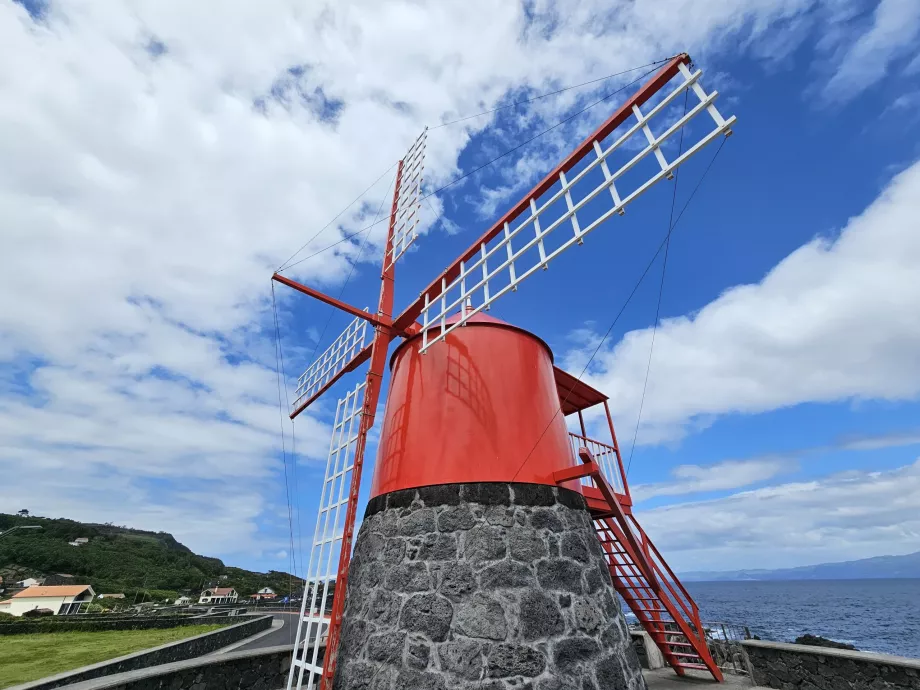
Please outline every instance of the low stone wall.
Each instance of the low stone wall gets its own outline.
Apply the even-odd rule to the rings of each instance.
[[[293,649],[293,645],[287,645],[242,652],[235,652],[178,662],[152,668],[129,672],[68,686],[68,690],[277,690],[285,687]]]
[[[89,632],[115,630],[134,630],[172,628],[182,626],[208,624],[214,623],[219,624],[228,622],[228,614],[200,616],[138,617],[118,617],[111,619],[98,618],[84,619],[80,616],[66,617],[53,617],[8,623],[0,625],[0,635],[8,635],[81,631]]]
[[[920,690],[920,659],[915,659],[848,650],[746,639],[742,644],[753,666],[756,685],[785,690],[903,690]]]
[[[180,661],[194,659],[245,639],[272,626],[273,616],[247,616],[248,620],[217,630],[95,664],[19,686],[9,690],[48,690],[81,682]],[[221,617],[220,622],[228,620]]]

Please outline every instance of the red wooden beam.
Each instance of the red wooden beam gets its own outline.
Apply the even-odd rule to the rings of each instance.
[[[331,305],[352,315],[363,319],[376,326],[380,325],[389,326],[391,322],[385,317],[382,318],[375,314],[370,313],[353,306],[319,291],[299,283],[277,273],[273,273],[272,279],[293,289],[323,302]]]
[[[646,102],[679,72],[679,65],[690,60],[686,52],[674,57],[665,65],[593,133],[589,136],[564,160],[515,205],[496,221],[492,227],[477,240],[422,292],[417,300],[407,307],[396,319],[393,324],[395,330],[402,332],[421,315],[424,307],[426,294],[432,300],[439,295],[443,278],[449,284],[459,276],[461,263],[469,260],[480,253],[480,245],[490,241],[503,231],[505,223],[510,223],[529,208],[530,200],[539,197],[547,191],[557,182],[560,172],[567,172],[577,164],[588,152],[593,150],[593,141],[605,138],[633,114],[632,106],[640,106]]]

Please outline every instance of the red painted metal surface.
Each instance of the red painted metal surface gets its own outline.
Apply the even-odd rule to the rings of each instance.
[[[380,322],[376,327],[370,355],[370,364],[367,374],[363,410],[357,439],[342,542],[322,673],[319,685],[320,690],[331,690],[336,666],[342,617],[344,610],[347,588],[347,579],[362,473],[364,453],[366,448],[367,434],[374,424],[383,376],[385,372],[387,352],[394,332],[387,324],[392,323],[395,277],[395,262],[388,262],[384,259],[377,315]],[[384,258],[392,253],[398,195],[403,169],[403,160],[398,165]]]
[[[479,313],[467,325],[453,331],[443,343],[420,356],[421,337],[410,338],[397,349],[392,358],[392,374],[379,445],[371,496],[408,488],[449,483],[504,481],[554,484],[553,473],[573,464],[564,418],[559,412],[559,401],[550,350],[543,341],[528,332]]]
[[[506,223],[510,223],[522,213],[529,208],[530,199],[535,199],[547,191],[557,180],[560,172],[568,172],[586,155],[593,152],[593,142],[604,138],[633,115],[632,106],[641,106],[646,102],[679,72],[679,65],[691,58],[685,53],[681,53],[668,62],[593,133],[589,136],[563,161],[547,175],[526,195],[500,218],[424,290],[418,299],[406,308],[394,321],[394,327],[401,331],[418,318],[424,307],[426,295],[433,300],[439,293],[443,278],[450,284],[460,273],[461,263],[468,261],[480,251],[480,245],[489,241],[502,232]]]

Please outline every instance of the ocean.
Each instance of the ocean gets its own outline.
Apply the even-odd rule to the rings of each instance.
[[[718,621],[748,626],[752,633],[764,639],[790,642],[800,635],[808,633],[855,645],[860,650],[920,658],[920,579],[873,579],[859,580],[705,582],[686,582],[685,586],[697,602],[703,622]]]

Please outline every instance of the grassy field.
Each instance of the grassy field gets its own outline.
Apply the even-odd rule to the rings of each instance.
[[[0,689],[27,682],[73,669],[218,629],[222,625],[198,625],[164,629],[90,632],[64,632],[0,636]]]

